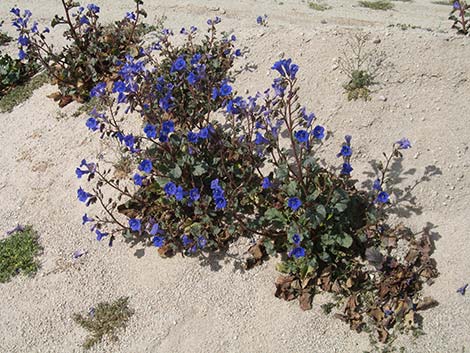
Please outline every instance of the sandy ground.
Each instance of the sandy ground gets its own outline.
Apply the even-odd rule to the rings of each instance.
[[[404,160],[393,167],[397,183],[393,198],[401,202],[391,208],[392,215],[417,231],[429,223],[433,225],[436,258],[441,276],[424,292],[438,300],[441,306],[423,313],[425,335],[418,338],[403,335],[394,343],[408,352],[461,352],[470,350],[470,297],[457,294],[456,289],[470,280],[469,154],[470,108],[470,39],[458,36],[448,29],[448,7],[433,4],[428,0],[397,2],[394,11],[379,12],[358,7],[353,0],[328,0],[333,9],[323,12],[311,11],[304,1],[288,0],[281,5],[274,0],[204,1],[146,0],[149,22],[164,14],[169,17],[166,24],[175,30],[192,25],[203,27],[207,17],[218,15],[223,18],[222,28],[235,31],[240,45],[251,50],[237,65],[256,64],[258,71],[239,75],[236,85],[239,92],[264,90],[275,76],[267,69],[284,53],[300,65],[299,77],[303,101],[332,133],[323,150],[325,158],[337,164],[334,156],[344,134],[353,134],[355,176],[362,182],[368,179],[369,161],[380,158],[382,151],[388,151],[394,141],[406,135],[413,143]],[[17,278],[6,284],[0,284],[0,352],[79,352],[86,333],[71,320],[72,313],[83,311],[100,301],[127,295],[136,312],[118,343],[97,345],[91,352],[361,352],[370,348],[367,334],[356,334],[340,321],[324,315],[319,305],[323,298],[316,298],[313,311],[302,312],[296,304],[274,298],[275,259],[247,273],[237,271],[233,262],[216,257],[204,263],[197,259],[161,259],[153,249],[130,248],[118,239],[113,248],[97,241],[79,222],[85,209],[76,200],[77,181],[73,171],[82,158],[92,159],[105,150],[96,137],[89,134],[84,125],[85,117],[73,118],[69,115],[79,106],[73,103],[62,111],[70,116],[59,118],[59,108],[45,96],[54,91],[54,87],[47,85],[35,92],[32,98],[8,114],[0,114],[0,204],[1,234],[18,224],[33,224],[40,235],[44,250],[41,269],[35,279]],[[346,78],[333,66],[352,31],[363,30],[380,39],[379,49],[385,51],[393,67],[382,75],[370,102],[347,102],[341,86]],[[14,5],[31,9],[36,19],[45,25],[59,9],[59,0],[1,0],[0,18],[8,18],[8,10]],[[132,7],[131,1],[99,1],[105,21],[119,18]],[[77,265],[69,267],[71,254],[79,248],[89,251]],[[415,25],[433,30],[411,29],[404,31],[386,26],[398,23]],[[255,17],[261,14],[269,15],[269,27],[256,26]],[[59,32],[52,36],[61,44]]]

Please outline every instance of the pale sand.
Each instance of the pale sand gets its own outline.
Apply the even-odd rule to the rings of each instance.
[[[457,294],[456,289],[470,280],[470,220],[468,208],[470,155],[468,151],[470,120],[470,39],[455,35],[447,18],[449,8],[421,0],[410,3],[395,2],[395,11],[382,12],[359,8],[350,0],[329,0],[334,9],[323,12],[311,11],[304,2],[293,0],[279,6],[275,1],[147,1],[146,6],[150,21],[163,14],[168,16],[167,25],[175,30],[192,25],[204,28],[207,17],[218,15],[223,18],[221,28],[235,31],[240,46],[252,49],[237,65],[253,62],[259,66],[257,72],[241,74],[235,85],[239,92],[265,90],[275,76],[267,71],[282,51],[299,64],[302,101],[334,135],[326,143],[323,154],[331,163],[338,163],[334,156],[346,132],[353,135],[355,177],[365,181],[370,159],[379,159],[395,140],[405,136],[413,142],[413,149],[405,152],[400,190],[416,184],[411,193],[415,209],[407,211],[408,200],[397,208],[405,224],[418,231],[430,221],[435,227],[433,231],[437,236],[435,256],[441,276],[424,292],[441,302],[438,307],[423,313],[425,335],[416,339],[401,335],[395,346],[405,346],[407,352],[462,352],[463,347],[470,350],[470,297]],[[303,313],[295,302],[287,303],[273,297],[276,259],[246,273],[235,272],[233,263],[214,258],[211,266],[201,266],[198,259],[160,259],[154,248],[147,248],[142,259],[133,255],[136,251],[118,239],[113,248],[98,242],[80,222],[85,207],[76,200],[76,190],[80,184],[73,172],[82,158],[93,159],[104,149],[96,135],[90,134],[84,126],[85,117],[56,119],[59,107],[45,96],[55,90],[48,84],[35,92],[33,97],[9,114],[0,114],[0,167],[0,231],[2,235],[18,223],[34,225],[40,235],[44,250],[41,269],[34,279],[20,277],[0,286],[0,352],[79,352],[86,333],[71,320],[72,313],[82,311],[102,300],[111,300],[125,294],[136,312],[118,343],[97,345],[91,352],[360,352],[370,348],[367,334],[356,334],[340,321],[324,314],[319,306],[323,299],[316,298],[313,310]],[[346,78],[332,66],[351,31],[362,29],[381,39],[379,48],[386,51],[393,68],[379,78],[382,84],[369,102],[347,102],[341,86]],[[58,0],[3,0],[0,5],[1,18],[9,18],[8,11],[14,4],[31,9],[35,18],[45,25],[60,8]],[[132,1],[98,1],[104,20],[118,19],[132,7]],[[89,251],[78,268],[64,268],[57,265],[79,248]],[[397,22],[433,28],[433,32],[417,29],[404,31],[386,26]],[[256,15],[269,14],[269,28],[256,25]],[[63,110],[70,115],[79,106],[73,103]],[[63,43],[59,33],[54,33],[55,42]],[[427,169],[431,171],[429,178],[424,178]]]

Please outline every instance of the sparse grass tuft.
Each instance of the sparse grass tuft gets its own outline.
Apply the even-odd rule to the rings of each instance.
[[[324,11],[332,8],[328,5],[320,2],[313,1],[309,1],[308,4],[309,8],[314,10],[317,11]]]
[[[26,227],[23,229],[19,229],[15,231],[8,237],[0,241],[0,283],[5,283],[20,272],[25,275],[31,276],[35,274],[39,268],[39,264],[36,259],[42,249],[40,245],[39,245],[37,233],[30,227]]]
[[[127,322],[134,313],[134,311],[128,307],[128,297],[122,297],[111,303],[103,302],[97,304],[96,308],[91,308],[89,312],[85,315],[79,314],[73,314],[73,320],[90,333],[83,345],[86,350],[103,340],[103,338],[107,337],[112,341],[118,340],[117,331],[126,327]]]
[[[48,82],[47,74],[42,73],[37,75],[32,78],[27,82],[22,85],[17,86],[13,88],[4,96],[0,100],[0,112],[11,112],[18,104],[22,103],[31,97],[34,91],[39,88],[43,85]]]
[[[438,0],[430,2],[433,4],[440,5],[446,5],[444,6],[452,5],[452,0]]]
[[[388,0],[380,0],[370,1],[362,0],[364,1],[359,1],[359,5],[363,7],[372,9],[377,10],[384,10],[382,11],[390,10],[394,8],[394,4],[392,3]]]

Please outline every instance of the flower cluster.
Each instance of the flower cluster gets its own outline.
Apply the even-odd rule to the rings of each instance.
[[[452,28],[456,29],[458,33],[466,35],[470,32],[470,5],[464,0],[455,0],[452,5],[452,10],[449,16],[449,20],[452,20],[453,22]]]

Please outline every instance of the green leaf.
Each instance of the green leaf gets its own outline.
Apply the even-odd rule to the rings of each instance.
[[[324,206],[320,204],[320,205],[317,206],[316,209],[317,214],[320,220],[319,224],[320,223],[326,218],[326,210]]]
[[[273,221],[285,222],[285,218],[284,216],[278,209],[274,208],[269,208],[265,213],[265,217],[270,220]]]
[[[349,235],[345,233],[342,233],[344,234],[338,236],[336,240],[339,245],[345,248],[350,248],[353,243],[353,238]]]
[[[291,181],[288,185],[286,190],[288,195],[292,197],[297,195],[298,193],[298,183],[295,181]]]
[[[206,173],[207,169],[201,164],[199,164],[194,166],[193,173],[191,173],[195,176],[201,176]]]
[[[177,165],[176,164],[175,168],[170,171],[170,176],[175,179],[179,179],[181,177],[182,173],[182,172],[181,168]]]

